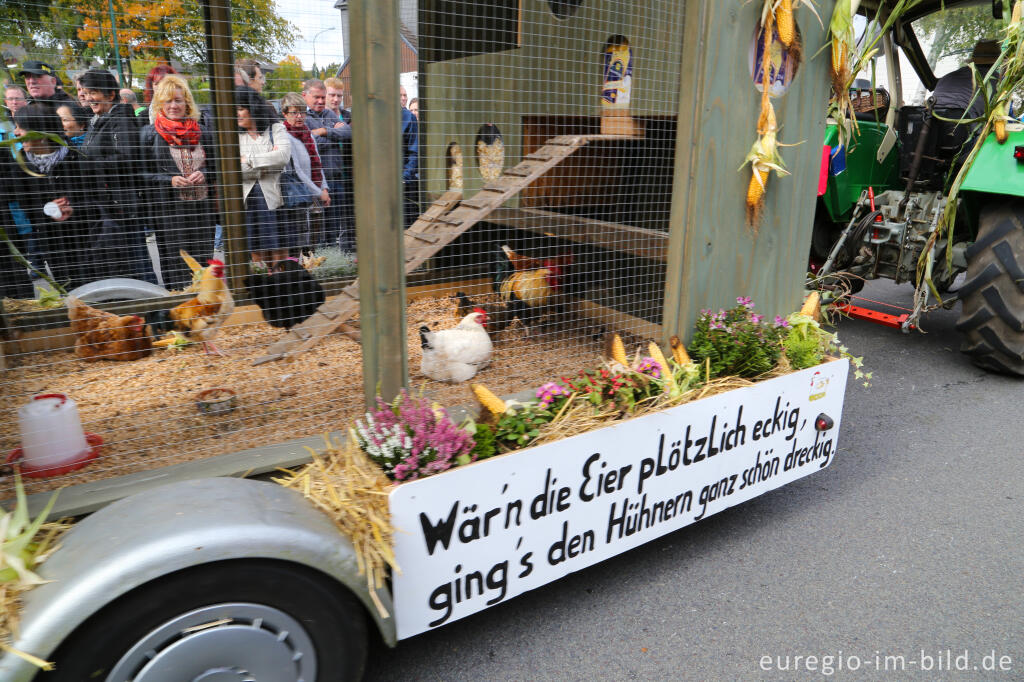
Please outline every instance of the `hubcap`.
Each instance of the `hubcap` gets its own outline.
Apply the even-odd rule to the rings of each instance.
[[[117,663],[107,678],[108,682],[313,682],[316,678],[316,658],[312,640],[298,621],[278,609],[260,604],[228,603],[205,607],[175,617],[141,637]]]

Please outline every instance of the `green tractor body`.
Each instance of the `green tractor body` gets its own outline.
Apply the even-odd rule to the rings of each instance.
[[[935,107],[929,98],[923,106],[903,103],[900,65],[909,63],[926,90],[933,90],[938,81],[923,53],[915,28],[930,15],[952,11],[990,12],[999,19],[1004,6],[999,2],[923,2],[880,39],[887,77],[893,92],[872,83],[860,82],[853,101],[869,104],[855,109],[858,118],[845,147],[840,144],[840,126],[830,119],[826,130],[809,269],[814,277],[812,284],[834,295],[859,291],[866,280],[884,279],[915,284],[914,309],[904,323],[904,331],[920,327],[920,318],[928,309],[962,304],[958,329],[963,335],[962,349],[978,365],[994,371],[1024,376],[1024,124],[1007,121],[1008,138],[1001,144],[991,132],[983,140],[956,193],[950,190],[977,142],[983,124],[967,120],[963,109],[957,111]],[[978,39],[999,37],[1003,23],[991,23]],[[861,10],[874,13],[878,3],[864,3]],[[951,229],[944,219],[954,215]]]

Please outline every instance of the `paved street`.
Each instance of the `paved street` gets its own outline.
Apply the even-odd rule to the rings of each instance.
[[[811,679],[824,676],[827,655],[836,679],[1024,679],[1024,487],[1020,470],[1024,448],[1024,383],[977,370],[958,351],[955,311],[933,313],[924,324],[929,334],[909,334],[852,320],[841,323],[839,336],[875,375],[871,389],[852,383],[848,390],[837,459],[828,469],[495,608],[401,643],[397,649],[372,648],[367,680],[433,680]],[[865,288],[864,295],[909,305],[912,287],[878,283]],[[796,656],[816,656],[812,671],[802,658],[799,673],[774,671],[788,657],[791,670]],[[987,664],[1004,665],[1011,656],[1012,672],[984,671]],[[946,672],[946,664],[968,670]]]

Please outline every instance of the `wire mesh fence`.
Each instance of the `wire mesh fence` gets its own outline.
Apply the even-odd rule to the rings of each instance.
[[[189,0],[61,0],[55,3],[12,2],[0,9],[7,83],[0,164],[0,218],[6,243],[0,251],[4,328],[0,449],[14,452],[30,425],[62,428],[68,401],[52,399],[46,410],[25,411],[34,396],[62,393],[76,406],[85,433],[101,437],[100,458],[75,471],[54,452],[20,452],[24,465],[45,476],[31,484],[38,490],[225,454],[344,428],[363,408],[354,193],[375,191],[353,183],[356,167],[379,161],[352,154],[361,112],[350,110],[350,60],[319,70],[290,51],[297,37],[291,21],[325,9],[296,2],[232,1],[233,88],[214,81],[202,4]],[[379,150],[380,158],[400,154],[405,240],[409,382],[447,405],[469,402],[469,379],[504,394],[527,389],[596,365],[606,335],[617,332],[630,343],[660,338],[679,100],[682,3],[530,0],[402,0],[398,33],[402,83],[401,150]],[[339,1],[330,24],[347,54],[347,4]],[[467,318],[484,322],[485,339],[443,333]],[[229,116],[215,116],[214,101],[230,102]]]

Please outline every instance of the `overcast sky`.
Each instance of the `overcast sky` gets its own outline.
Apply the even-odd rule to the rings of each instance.
[[[315,43],[316,50],[315,55],[318,66],[322,67],[332,62],[342,63],[343,57],[339,11],[334,8],[334,0],[275,0],[279,14],[297,27],[299,32],[290,53],[300,58],[304,68],[308,69],[312,67],[314,56],[312,40],[319,32],[334,26],[335,30],[322,33]]]

